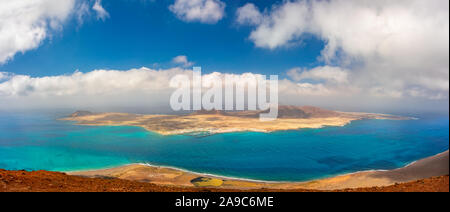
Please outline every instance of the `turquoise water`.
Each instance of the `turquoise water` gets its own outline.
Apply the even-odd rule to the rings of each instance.
[[[416,120],[399,121],[387,120],[368,120],[356,121],[344,127],[330,127],[315,129],[285,131],[266,134],[249,132],[220,134],[205,137],[183,136],[161,136],[136,127],[100,127],[76,126],[69,122],[57,121],[55,116],[28,114],[0,114],[0,168],[11,170],[37,170],[68,171],[107,168],[136,162],[175,167],[197,172],[252,179],[278,181],[302,181],[365,170],[398,168],[412,162],[447,150],[449,146],[449,117],[429,117]]]

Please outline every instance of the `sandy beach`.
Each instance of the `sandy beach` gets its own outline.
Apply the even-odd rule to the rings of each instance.
[[[272,182],[256,181],[241,179],[237,179],[191,172],[173,168],[153,166],[142,164],[133,164],[109,169],[77,172],[68,172],[69,175],[96,178],[115,178],[134,181],[151,183],[158,185],[213,188],[246,190],[255,189],[276,189],[287,190],[298,189],[321,190],[333,190],[355,188],[378,187],[387,186],[435,177],[449,175],[449,151],[446,152],[427,158],[420,160],[402,168],[386,171],[373,171],[361,172],[305,182]]]

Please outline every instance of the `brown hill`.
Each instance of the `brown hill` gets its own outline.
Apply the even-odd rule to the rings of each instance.
[[[278,111],[278,118],[295,118],[299,119],[314,118],[319,118],[336,117],[340,115],[340,113],[334,111],[322,109],[317,107],[309,106],[279,106]],[[269,112],[269,110],[245,111],[233,111],[229,112],[213,110],[210,111],[203,110],[192,113],[194,115],[220,115],[237,117],[250,118],[259,118],[260,114]]]
[[[340,113],[335,111],[323,109],[318,107],[308,106],[300,106],[302,107],[291,106],[306,113],[310,117],[314,118],[318,118],[335,117],[341,115]]]
[[[95,113],[93,113],[89,111],[77,111],[73,113],[69,116],[73,118],[78,117],[93,115]]]
[[[218,110],[208,110],[210,111],[206,110],[202,109],[203,110],[196,111],[190,114],[193,115],[228,115],[227,112]]]
[[[208,188],[185,187],[165,186],[157,185],[149,183],[139,182],[117,179],[93,178],[89,178],[67,175],[62,173],[43,171],[30,172],[24,171],[12,171],[0,170],[0,192],[239,192],[243,190]],[[408,183],[398,184],[392,186],[354,189],[336,190],[338,192],[449,192],[449,176],[443,176],[426,179]],[[315,192],[318,190],[308,190],[302,189],[288,190],[258,189],[256,190],[245,190],[243,191],[262,192]]]

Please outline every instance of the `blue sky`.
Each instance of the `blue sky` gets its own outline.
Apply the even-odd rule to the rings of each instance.
[[[387,112],[408,111],[448,112],[449,96],[449,2],[440,0],[407,0],[385,1],[335,0],[145,0],[6,0],[0,2],[0,101],[9,103],[0,107],[55,107],[77,106],[81,108],[87,105],[109,106],[114,105],[126,107],[130,104],[143,106],[167,104],[171,89],[168,82],[174,75],[189,72],[193,65],[203,67],[203,74],[224,76],[231,73],[242,78],[243,73],[271,75],[279,75],[279,103],[297,105],[313,105],[332,109]],[[173,58],[178,58],[181,62],[175,63]]]
[[[251,28],[236,24],[235,13],[236,9],[249,2],[253,2],[261,8],[269,7],[277,1],[227,1],[226,16],[216,24],[188,23],[178,19],[168,8],[172,1],[149,2],[116,0],[103,2],[103,6],[111,16],[103,21],[90,17],[80,25],[74,18],[64,25],[62,32],[53,32],[51,38],[44,40],[40,47],[22,54],[18,53],[13,59],[1,66],[0,70],[20,74],[25,74],[33,76],[49,76],[71,73],[78,69],[84,73],[96,69],[113,69],[126,70],[132,68],[146,67],[153,68],[167,68],[173,66],[171,59],[179,55],[186,55],[189,60],[202,67],[205,73],[216,71],[235,73],[249,72],[267,74],[279,74],[284,75],[287,70],[293,67],[312,67],[320,64],[317,59],[324,46],[324,42],[313,36],[303,36],[302,43],[292,46],[273,50],[269,49],[257,48],[248,38]]]

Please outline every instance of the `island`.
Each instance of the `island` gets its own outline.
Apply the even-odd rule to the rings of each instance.
[[[68,121],[74,121],[79,125],[104,126],[136,126],[141,127],[149,131],[165,135],[194,134],[210,134],[234,132],[269,132],[310,128],[319,128],[327,126],[344,126],[355,120],[370,119],[380,119],[405,120],[411,118],[385,114],[333,111],[310,106],[279,106],[278,119],[271,121],[260,121],[258,116],[262,113],[266,113],[266,111],[208,111],[202,110],[187,114],[177,115],[151,115],[120,113],[94,113],[87,111],[79,111],[74,113],[70,116],[62,119]]]

